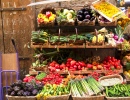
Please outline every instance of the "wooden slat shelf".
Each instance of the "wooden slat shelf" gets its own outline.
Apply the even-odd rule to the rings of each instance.
[[[70,29],[77,28],[81,28],[92,29],[96,29],[94,28],[99,29],[104,27],[109,28],[115,28],[116,26],[115,25],[111,26],[99,26],[101,25],[88,26],[87,25],[83,26],[82,25],[80,26],[81,25],[74,26],[76,25],[70,26],[65,25],[67,26],[61,26],[55,25],[53,26],[42,26],[40,27],[39,25],[38,29],[42,29],[46,28],[44,29],[49,28],[49,29],[52,28],[57,29],[62,28],[60,29],[72,28]]]
[[[31,48],[117,48],[110,45],[98,45],[100,46],[96,45],[92,46],[84,45],[85,44],[81,45],[66,45],[68,44],[64,45],[48,45],[50,44],[46,45],[35,45],[31,44]]]
[[[76,74],[88,74],[93,72],[102,73],[106,73],[108,71],[102,70],[81,70],[77,71],[68,71],[70,72],[66,71],[58,71],[56,72],[63,75],[71,73]],[[33,75],[34,74],[38,74],[39,72],[43,72],[41,71],[28,71],[30,72],[28,73]],[[113,70],[119,73],[123,73],[123,69],[119,70]]]
[[[93,72],[102,73],[106,73],[106,71],[104,70],[85,70],[87,71],[83,70],[85,71],[81,70],[83,71],[70,71],[70,73],[77,74],[88,74]],[[63,74],[68,74],[68,71],[59,71],[56,73]],[[119,72],[117,73],[123,73],[123,72],[122,68],[121,70],[114,70]]]

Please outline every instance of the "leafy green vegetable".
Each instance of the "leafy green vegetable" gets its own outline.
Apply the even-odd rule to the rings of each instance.
[[[130,96],[130,84],[118,84],[110,87],[106,87],[106,95],[109,97],[126,97]]]

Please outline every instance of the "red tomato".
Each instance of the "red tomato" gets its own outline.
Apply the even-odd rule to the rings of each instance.
[[[82,68],[79,64],[78,69],[79,70],[83,69]]]
[[[74,66],[76,63],[75,59],[74,61],[73,59],[70,63],[71,66]]]
[[[65,69],[66,66],[63,62],[60,66],[60,69]]]

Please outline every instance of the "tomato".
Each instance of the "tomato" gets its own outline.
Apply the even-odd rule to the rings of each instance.
[[[78,62],[80,66],[85,67],[85,63],[82,61],[81,63],[80,61]]]
[[[63,62],[60,66],[60,69],[64,69],[66,66]]]
[[[77,65],[74,65],[73,68],[77,69],[78,68]]]
[[[73,59],[70,63],[71,66],[74,66],[76,63],[75,59],[74,61]]]
[[[79,64],[78,69],[79,70],[83,69],[82,68]]]
[[[51,67],[55,67],[55,63],[51,63],[49,64]]]

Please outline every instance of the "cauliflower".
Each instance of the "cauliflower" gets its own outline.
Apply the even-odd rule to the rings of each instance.
[[[72,19],[67,20],[70,22],[74,22],[74,20]]]
[[[63,14],[64,15],[68,14],[69,12],[69,10],[68,9],[64,9]]]
[[[67,20],[72,19],[72,15],[73,14],[69,13],[67,15]]]

